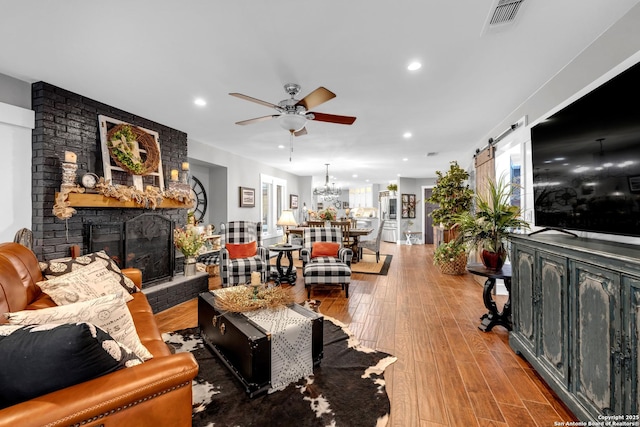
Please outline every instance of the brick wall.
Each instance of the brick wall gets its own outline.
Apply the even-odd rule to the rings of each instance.
[[[77,213],[67,220],[60,220],[52,214],[55,194],[60,189],[62,173],[61,166],[65,150],[77,153],[78,181],[85,172],[93,172],[103,177],[100,134],[97,120],[100,114],[158,132],[164,177],[168,179],[170,169],[180,169],[181,163],[187,160],[187,134],[133,114],[68,91],[44,82],[37,82],[32,85],[32,104],[36,121],[32,139],[33,156],[32,163],[32,188],[34,251],[38,259],[47,260],[69,255],[69,246],[78,244],[85,254],[85,223],[90,222],[118,222],[127,220],[148,211],[144,209],[109,209],[77,208]],[[184,225],[186,218],[186,209],[163,209],[158,211],[175,221],[177,225]]]

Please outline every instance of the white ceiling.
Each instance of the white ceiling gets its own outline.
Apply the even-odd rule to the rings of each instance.
[[[41,80],[186,132],[190,138],[301,176],[314,176],[314,182],[324,182],[325,163],[330,163],[331,180],[345,187],[369,182],[386,184],[400,176],[417,178],[434,177],[436,170],[446,169],[452,159],[468,165],[472,154],[495,126],[631,8],[639,0],[526,0],[514,23],[497,31],[483,31],[494,0],[453,1],[415,0],[325,0],[217,1],[203,0],[67,1],[0,0],[0,73],[29,82]],[[272,109],[227,95],[236,91],[274,104],[288,97],[282,86],[290,81],[302,85],[301,97],[323,85],[338,96],[312,110],[325,113],[358,116],[353,126],[316,122],[307,123],[308,135],[295,138],[293,156],[289,162],[289,134],[273,120],[240,127],[234,122],[275,113]],[[422,69],[410,73],[406,67],[414,59],[423,63]],[[193,102],[198,96],[207,100],[207,107],[196,107]],[[414,135],[410,140],[402,137],[407,131]]]

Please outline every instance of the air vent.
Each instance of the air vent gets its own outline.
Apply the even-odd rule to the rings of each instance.
[[[500,0],[494,11],[490,20],[489,25],[497,25],[510,22],[514,20],[524,0]]]
[[[435,156],[439,153],[435,152],[428,152],[426,155],[428,157]]]
[[[523,7],[524,0],[495,0],[489,12],[483,29],[483,33],[488,33],[502,30],[506,27],[508,27],[515,22],[516,18]]]

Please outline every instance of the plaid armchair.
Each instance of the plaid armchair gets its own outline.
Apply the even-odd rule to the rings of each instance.
[[[348,293],[351,274],[350,264],[354,253],[351,249],[342,247],[342,231],[338,228],[317,228],[305,228],[303,238],[303,247],[300,252],[303,263],[303,274],[307,291],[307,297],[310,298],[311,288],[317,284],[340,284],[345,291],[346,298],[348,298]],[[312,247],[314,242],[334,242],[340,245],[338,252],[337,257],[325,256],[321,256],[312,258]]]
[[[251,273],[256,271],[261,273],[261,281],[266,283],[267,275],[269,270],[268,255],[268,249],[262,246],[261,222],[237,221],[231,221],[226,226],[220,251],[220,274],[223,287],[233,286],[241,284],[245,284],[251,282]],[[257,254],[244,258],[231,259],[229,255],[229,251],[226,246],[228,244],[243,244],[252,242],[257,241]]]

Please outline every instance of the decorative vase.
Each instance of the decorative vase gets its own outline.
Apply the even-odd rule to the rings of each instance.
[[[483,264],[487,269],[497,271],[501,269],[506,259],[507,254],[505,248],[501,247],[498,252],[494,252],[483,249],[481,253],[481,258]]]
[[[325,227],[331,227],[331,221],[329,220],[325,220]]]
[[[191,256],[184,258],[184,276],[192,276],[196,274],[196,258]]]

